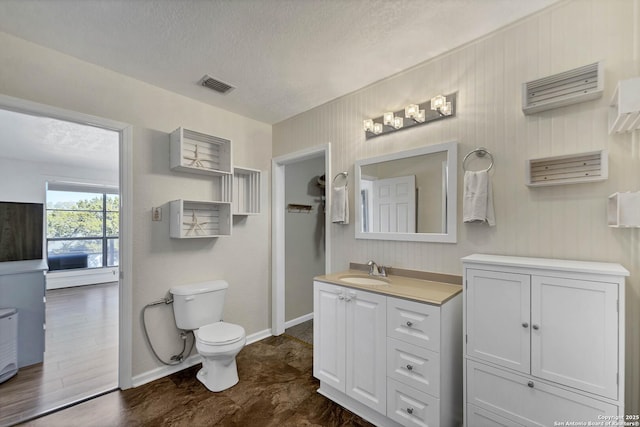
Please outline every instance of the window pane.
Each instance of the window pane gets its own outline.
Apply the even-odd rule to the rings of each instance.
[[[107,266],[119,266],[119,239],[107,239]]]
[[[47,191],[47,209],[83,210],[103,211],[103,194],[99,193],[86,193],[66,191]]]
[[[47,238],[78,237],[103,237],[102,212],[61,211],[47,211]]]
[[[107,194],[106,197],[106,210],[109,211],[115,212],[119,211],[119,195],[115,194]]]
[[[48,258],[49,270],[58,270],[80,268],[95,268],[102,267],[102,239],[94,240],[72,240],[48,241]]]
[[[106,215],[106,235],[110,237],[115,237],[119,236],[119,212],[108,212]]]

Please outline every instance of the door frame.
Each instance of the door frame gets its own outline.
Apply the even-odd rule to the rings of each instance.
[[[272,159],[272,284],[272,334],[276,336],[284,333],[285,327],[285,214],[286,210],[285,201],[285,165],[323,156],[325,160],[325,178],[326,182],[325,201],[325,212],[331,212],[331,193],[330,188],[331,178],[331,144],[327,143],[277,157]],[[331,272],[331,215],[325,214],[325,273]]]
[[[133,127],[128,124],[78,112],[55,107],[5,95],[0,94],[0,108],[26,114],[57,119],[84,125],[94,126],[118,132],[120,136],[119,141],[119,177],[120,219],[119,242],[120,247],[119,276],[119,336],[118,387],[122,389],[132,388],[132,254],[133,238],[132,234],[133,202],[133,178],[132,173]]]

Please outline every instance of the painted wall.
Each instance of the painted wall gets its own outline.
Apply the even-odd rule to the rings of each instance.
[[[310,205],[314,208],[308,213],[285,212],[285,321],[289,321],[313,312],[313,285],[309,278],[325,273],[325,266],[324,225],[325,217],[321,202],[321,196],[325,193],[316,184],[316,179],[325,173],[324,156],[290,164],[285,166],[285,204],[303,204]]]
[[[353,162],[359,159],[452,140],[459,141],[458,178],[458,244],[446,244],[358,240],[354,238],[354,225],[331,227],[332,265],[335,271],[346,269],[350,261],[361,262],[372,259],[384,265],[454,274],[462,274],[460,258],[473,253],[484,253],[616,262],[631,271],[626,290],[626,392],[627,414],[640,413],[640,336],[637,331],[640,323],[640,229],[608,229],[606,214],[607,197],[617,191],[640,190],[640,132],[610,137],[607,130],[608,105],[618,80],[640,75],[640,3],[636,0],[575,0],[565,2],[428,62],[275,125],[273,129],[274,157],[331,141],[333,170],[353,170]],[[521,83],[591,63],[605,60],[605,94],[598,100],[527,116],[521,112]],[[524,184],[525,160],[532,158],[584,152],[603,148],[609,150],[609,179],[599,183],[528,189]],[[478,224],[462,224],[462,157],[477,146],[484,146],[494,155],[495,163],[492,174],[497,224],[494,228]],[[366,141],[362,129],[362,119],[380,116],[383,112],[400,110],[409,103],[422,102],[438,94],[456,92],[458,96],[458,117]]]
[[[201,200],[212,199],[218,195],[218,181],[207,177],[174,172],[169,169],[169,133],[179,126],[231,139],[235,165],[263,170],[263,182],[268,182],[271,154],[271,126],[186,98],[145,83],[0,32],[0,93],[44,104],[127,123],[133,125],[133,325],[133,351],[132,366],[134,378],[162,366],[153,357],[143,337],[139,320],[142,306],[163,297],[173,285],[222,278],[230,283],[225,306],[225,320],[243,325],[248,335],[270,327],[270,225],[268,185],[263,186],[263,214],[234,220],[233,236],[218,239],[178,240],[169,238],[169,213],[168,202],[179,198]],[[170,306],[159,306],[149,310],[150,334],[158,352],[167,358],[181,349]],[[155,206],[163,207],[163,220],[151,223],[151,208]]]

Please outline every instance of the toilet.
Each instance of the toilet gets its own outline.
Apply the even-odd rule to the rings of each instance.
[[[173,306],[176,323],[178,328],[184,330],[193,330],[196,341],[196,348],[202,359],[202,367],[197,374],[197,379],[204,384],[207,389],[214,392],[222,391],[231,387],[239,381],[236,362],[236,357],[247,341],[244,328],[238,325],[221,321],[225,294],[229,285],[224,279],[205,282],[171,287],[170,292],[173,297]]]

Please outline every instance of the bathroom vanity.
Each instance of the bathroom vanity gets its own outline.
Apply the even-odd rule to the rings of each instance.
[[[393,275],[386,278],[368,275],[358,269],[317,277],[314,281],[314,376],[320,380],[319,393],[375,424],[383,426],[456,426],[462,424],[462,289],[460,285]]]

